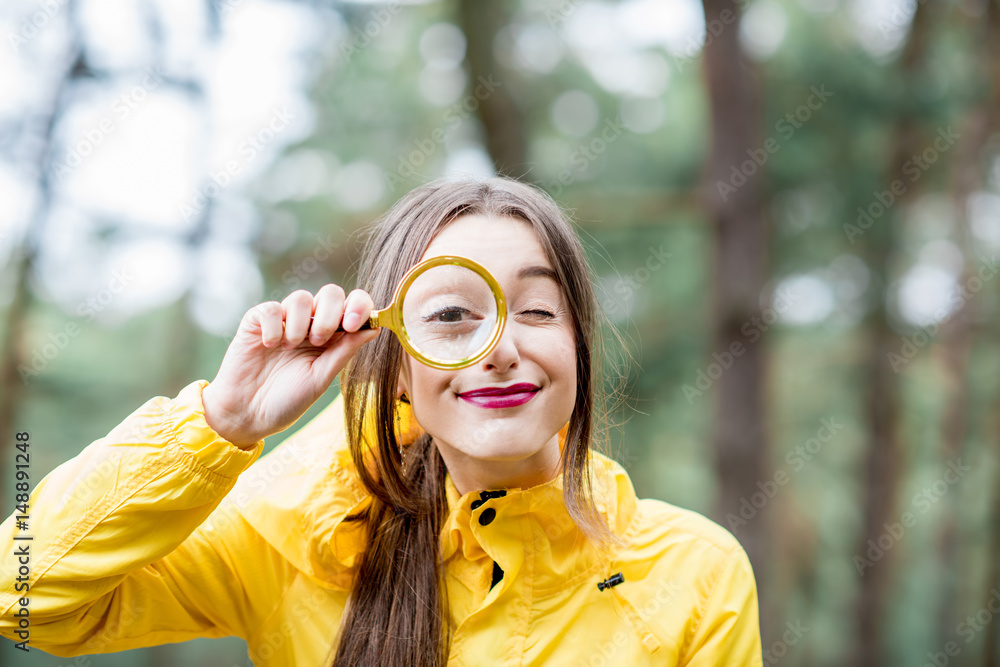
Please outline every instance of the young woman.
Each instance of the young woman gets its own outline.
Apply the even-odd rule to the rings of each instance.
[[[652,499],[637,499],[625,469],[592,448],[600,397],[597,304],[580,242],[552,199],[528,185],[499,177],[486,181],[441,181],[419,188],[398,202],[375,226],[364,250],[357,289],[346,296],[336,284],[258,305],[248,310],[213,382],[193,381],[174,398],[154,397],[112,431],[40,481],[29,496],[30,530],[17,529],[12,515],[2,525],[0,540],[7,559],[0,594],[0,635],[59,656],[110,652],[201,637],[242,636],[255,665],[347,666],[568,665],[762,665],[755,582],[746,554],[728,532],[701,515]],[[390,330],[358,330],[376,306],[385,308],[404,274],[421,260],[458,254],[480,263],[499,281],[507,301],[508,321],[497,345],[477,363],[458,370],[438,370],[411,358]],[[341,371],[342,396],[258,462],[265,438],[288,428],[319,398]],[[26,543],[30,549],[26,590],[11,555]]]

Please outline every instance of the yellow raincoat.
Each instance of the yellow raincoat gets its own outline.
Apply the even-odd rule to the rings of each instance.
[[[63,656],[112,652],[203,637],[242,636],[255,666],[320,666],[336,635],[364,535],[357,523],[342,523],[342,517],[369,502],[347,451],[341,397],[263,458],[263,441],[244,451],[217,435],[205,422],[201,394],[208,381],[198,379],[173,398],[153,397],[108,434],[37,482],[30,496],[28,530],[16,528],[13,514],[0,525],[4,564],[0,581],[0,634],[31,649]],[[700,515],[657,500],[637,499],[626,471],[610,458],[594,453],[594,490],[599,510],[631,546],[610,555],[597,553],[576,529],[561,499],[562,478],[483,500],[478,491],[459,496],[449,474],[446,481],[449,512],[441,538],[454,639],[448,667],[570,665],[689,666],[762,665],[755,580],[744,550],[727,531]],[[420,430],[408,415],[401,431],[406,441]],[[21,550],[30,589],[24,590],[17,550]]]

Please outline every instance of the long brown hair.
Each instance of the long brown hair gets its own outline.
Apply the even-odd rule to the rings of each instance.
[[[338,636],[331,649],[333,667],[381,666],[444,667],[450,650],[450,635],[439,536],[447,511],[444,460],[426,432],[406,448],[405,462],[397,435],[397,378],[405,352],[392,332],[386,332],[360,349],[342,373],[348,442],[361,481],[371,494],[371,504],[345,520],[365,522],[368,548],[360,558]],[[590,484],[590,453],[595,430],[593,418],[605,408],[600,380],[601,364],[593,361],[599,309],[581,242],[558,205],[541,190],[509,178],[469,181],[439,180],[415,189],[394,205],[371,229],[360,262],[358,284],[371,294],[377,309],[387,307],[402,276],[419,261],[436,233],[459,216],[477,214],[495,218],[515,218],[531,223],[559,279],[572,314],[576,346],[577,393],[561,457],[565,506],[579,529],[596,544],[605,546],[619,541],[595,507]]]

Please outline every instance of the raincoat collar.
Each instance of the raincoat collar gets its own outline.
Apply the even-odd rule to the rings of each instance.
[[[346,442],[343,397],[339,396],[303,429],[257,461],[239,480],[237,494],[245,490],[244,518],[307,575],[322,585],[347,589],[367,541],[361,521],[344,521],[344,517],[362,511],[372,499],[361,483]],[[599,567],[598,562],[609,562],[605,550],[598,552],[572,520],[563,499],[563,477],[561,473],[548,482],[524,489],[506,489],[504,494],[477,505],[482,490],[459,494],[448,472],[445,482],[448,510],[440,536],[441,551],[445,564],[459,555],[472,561],[489,556],[505,571],[504,582],[512,578],[530,555],[537,589],[565,584],[567,577]],[[598,512],[616,534],[624,537],[636,513],[637,499],[626,471],[611,458],[591,450],[591,489]],[[402,409],[396,431],[403,446],[407,446],[423,433],[407,406]],[[568,424],[559,433],[559,446],[564,448]],[[483,516],[487,509],[495,513],[489,521]]]
[[[458,558],[471,562],[487,559],[494,560],[504,573],[500,590],[527,568],[531,575],[534,589],[540,596],[585,579],[596,582],[612,574],[614,554],[612,548],[591,543],[573,520],[563,500],[563,475],[559,474],[550,481],[529,488],[492,490],[497,495],[484,497],[481,490],[460,494],[448,473],[445,482],[448,510],[440,536],[441,555],[445,565]],[[592,452],[594,502],[598,512],[617,535],[624,536],[636,512],[636,497],[630,481],[619,464],[601,454]],[[329,551],[323,561],[333,560],[350,569],[331,578],[339,586],[346,587],[351,570],[357,563],[366,543],[358,523],[337,521],[327,543]],[[359,499],[350,511],[358,511],[370,503],[370,496]],[[477,582],[471,577],[466,583],[471,589]],[[468,572],[460,568],[458,576],[465,579]]]
[[[563,585],[569,572],[597,571],[611,558],[607,549],[593,545],[573,520],[563,499],[564,477],[562,472],[547,482],[524,489],[494,489],[484,498],[482,489],[459,494],[449,471],[444,478],[448,512],[443,525],[440,540],[442,558],[445,565],[458,554],[471,562],[486,557],[496,561],[505,572],[514,575],[523,566],[525,556],[534,556],[534,572],[536,588]],[[617,535],[624,535],[635,514],[637,500],[631,483],[624,469],[611,458],[591,450],[591,488],[597,511]],[[425,433],[414,418],[409,405],[400,403],[398,407],[397,438],[404,448]],[[356,540],[342,539],[340,534],[354,529],[342,523],[335,529],[330,543],[336,558],[342,562],[353,562],[363,545]],[[564,450],[569,426],[567,422],[557,435],[560,451]],[[552,568],[538,567],[538,562],[552,563]],[[565,561],[571,557],[575,565],[567,566]],[[361,499],[359,507],[367,500]]]

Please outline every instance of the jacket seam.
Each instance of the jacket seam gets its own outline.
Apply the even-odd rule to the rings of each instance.
[[[564,593],[567,589],[579,585],[598,574],[607,565],[601,552],[597,550],[592,552],[590,542],[574,524],[572,529],[575,534],[574,545],[570,550],[579,553],[594,553],[595,557],[593,563],[562,581],[556,584],[540,587],[533,585],[533,600],[540,601]],[[602,517],[613,532],[614,516],[605,506],[602,510]],[[607,481],[602,479],[599,498],[605,498],[608,494]],[[543,529],[542,536],[547,535]],[[550,546],[553,540],[548,540]]]
[[[700,543],[710,546],[721,555],[729,556],[738,543],[735,537],[721,542],[701,531],[677,524],[678,518],[675,514],[659,524],[664,526],[673,532],[682,534]],[[634,535],[642,532],[642,526],[636,522],[641,518],[638,506],[633,518],[625,535],[626,540],[630,534]],[[677,508],[686,513],[694,513],[684,508]],[[638,499],[641,500],[653,500],[657,502],[664,502],[657,499]],[[697,514],[702,519],[708,518],[703,515]]]
[[[281,595],[278,598],[274,606],[267,616],[263,618],[249,634],[247,638],[248,646],[255,644],[259,633],[267,623],[275,614],[281,606],[291,589],[293,585],[302,574],[298,568],[295,568],[295,574],[290,578],[288,583]]]
[[[720,566],[712,588],[705,600],[699,607],[699,613],[700,617],[697,624],[693,629],[690,638],[696,637],[700,629],[706,618],[708,609],[713,598],[722,580],[725,571],[730,561],[737,552],[734,548],[727,556]],[[690,640],[685,642],[684,660],[682,664],[686,664],[690,647]]]
[[[607,568],[606,564],[597,561],[594,565],[565,581],[555,585],[541,589],[533,599],[536,601],[543,601],[564,593],[571,587],[575,587],[600,574],[603,568]]]

